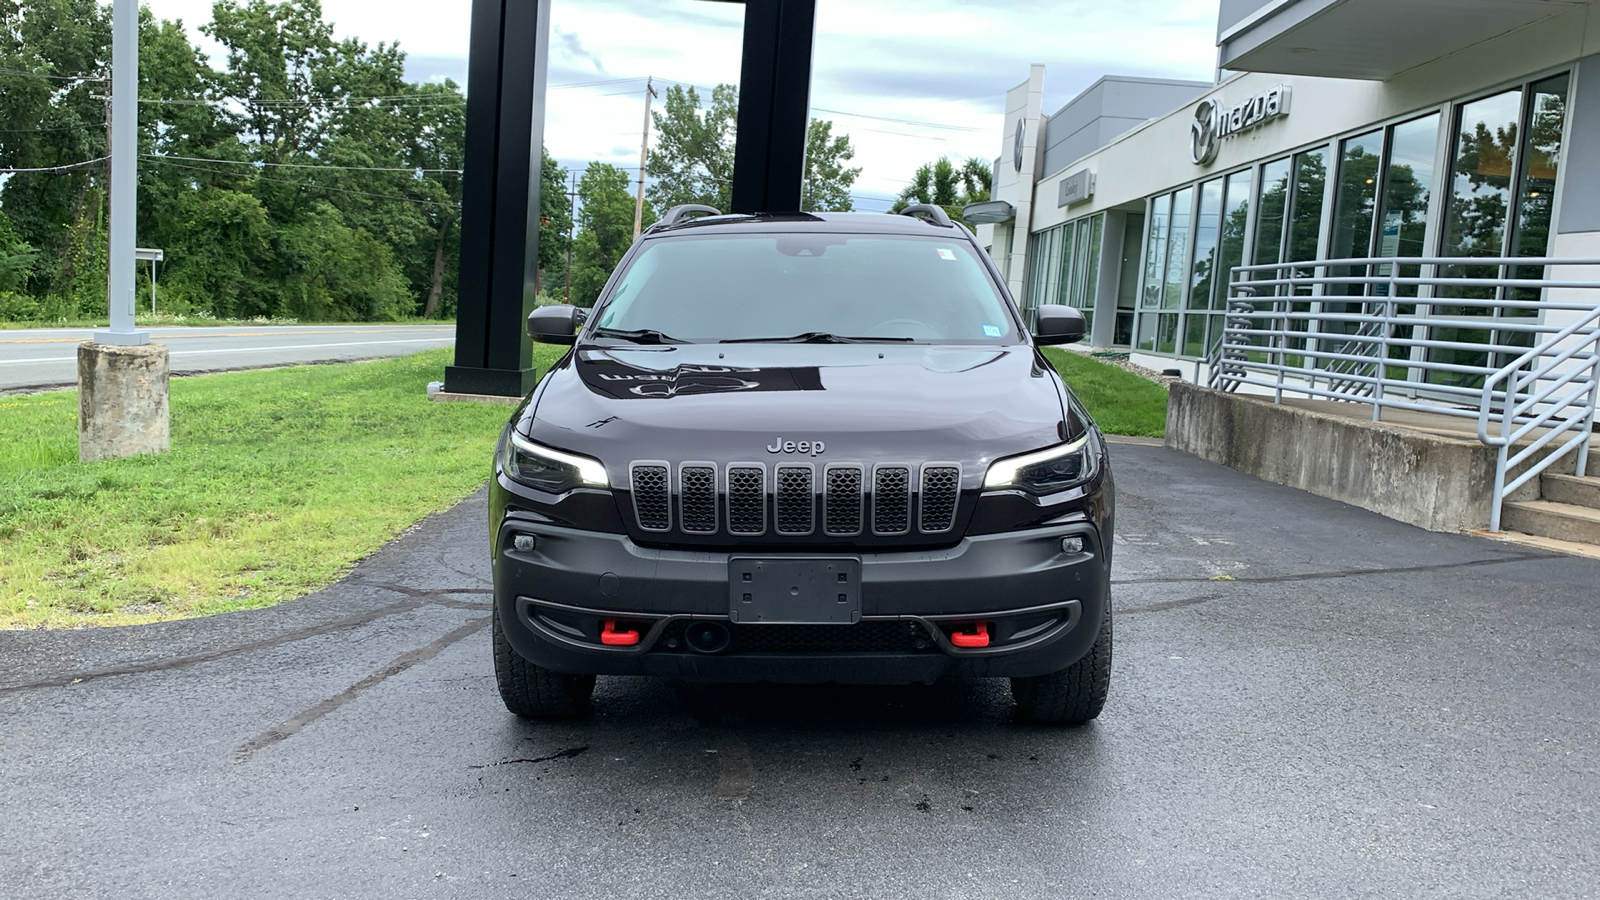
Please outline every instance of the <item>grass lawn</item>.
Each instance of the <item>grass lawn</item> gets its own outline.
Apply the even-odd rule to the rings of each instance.
[[[0,571],[0,628],[125,624],[270,605],[324,586],[424,516],[446,509],[486,483],[494,440],[510,414],[509,407],[429,402],[424,386],[442,377],[449,349],[395,359],[344,365],[311,366],[174,379],[171,383],[172,449],[169,454],[86,464],[77,460],[76,391],[0,397]],[[565,348],[535,346],[535,364],[544,371]]]
[[[1130,372],[1077,353],[1057,348],[1045,348],[1044,353],[1105,433],[1159,438],[1164,435],[1168,395],[1163,387]]]

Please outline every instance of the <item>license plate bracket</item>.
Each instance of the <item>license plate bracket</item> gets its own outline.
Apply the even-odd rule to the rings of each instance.
[[[857,624],[861,619],[860,559],[827,557],[791,559],[734,558],[729,561],[730,619],[737,624]]]

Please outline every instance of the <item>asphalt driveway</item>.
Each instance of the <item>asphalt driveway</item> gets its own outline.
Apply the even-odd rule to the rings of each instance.
[[[327,591],[277,608],[144,628],[0,635],[0,895],[20,897],[878,897],[1584,897],[1600,892],[1600,712],[1600,563],[1419,530],[1156,447],[1118,443],[1117,652],[1110,703],[1098,723],[1073,731],[1016,725],[1002,683],[882,688],[675,685],[646,679],[601,679],[592,721],[530,725],[504,713],[490,670],[482,495],[422,524]]]

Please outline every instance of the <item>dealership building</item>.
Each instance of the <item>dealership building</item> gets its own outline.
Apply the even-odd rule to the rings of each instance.
[[[1180,369],[1190,381],[1205,379],[1204,359],[1221,337],[1233,267],[1386,257],[1600,257],[1600,3],[1579,0],[1221,0],[1215,83],[1105,77],[1051,116],[1041,108],[1046,72],[1038,65],[1008,95],[992,201],[969,215],[1023,307],[1062,303],[1084,311],[1094,347],[1127,349],[1134,362],[1155,369]]]

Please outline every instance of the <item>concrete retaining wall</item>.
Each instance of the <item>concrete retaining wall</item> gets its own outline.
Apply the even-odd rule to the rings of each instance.
[[[1464,532],[1488,527],[1496,452],[1475,439],[1460,439],[1274,404],[1268,399],[1224,393],[1184,383],[1171,385],[1166,432],[1166,445],[1258,477],[1361,507],[1432,531]]]

